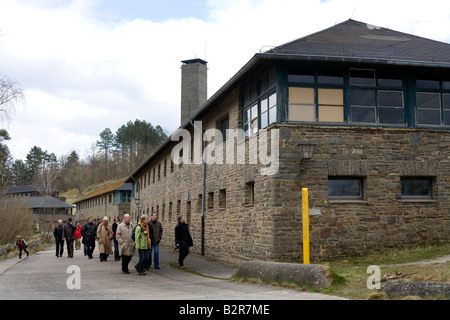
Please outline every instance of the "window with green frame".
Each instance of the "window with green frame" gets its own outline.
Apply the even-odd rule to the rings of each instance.
[[[403,82],[401,74],[392,72],[378,72],[372,69],[349,69],[349,84],[350,123],[372,124],[401,125],[406,125],[405,116]]]
[[[450,79],[444,80],[437,79],[433,76],[419,75],[416,78],[416,113],[417,111],[416,124],[419,126],[450,126]]]
[[[271,124],[277,121],[277,97],[275,85],[276,85],[276,69],[272,69],[268,72],[264,73],[245,88],[243,92],[243,112],[242,117],[243,129],[246,137],[250,136],[265,128]]]
[[[326,69],[321,69],[317,70],[306,68],[293,68],[289,70],[288,77],[289,86],[288,91],[289,98],[288,121],[297,122],[331,122],[340,123],[344,122],[344,76],[342,70]]]
[[[295,122],[318,122],[341,123],[398,125],[405,126],[405,114],[404,91],[402,73],[378,71],[371,69],[356,69],[288,68],[288,112],[287,120]],[[345,110],[348,105],[348,117]],[[347,85],[345,79],[348,75]]]

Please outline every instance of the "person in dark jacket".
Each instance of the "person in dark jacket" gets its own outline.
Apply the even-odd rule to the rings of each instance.
[[[117,230],[119,223],[120,225],[120,221],[119,217],[115,217],[114,220],[114,222],[112,226],[113,237],[114,249],[114,255],[115,261],[120,261],[119,249],[119,245],[117,240],[116,237]]]
[[[184,260],[189,253],[189,246],[193,246],[193,241],[189,231],[188,225],[186,222],[185,217],[181,215],[178,218],[178,223],[175,229],[175,245],[179,250],[179,267],[184,269]]]
[[[157,219],[157,213],[153,212],[151,218],[149,222],[149,226],[151,227],[151,249],[149,249],[149,257],[147,267],[147,269],[150,269],[152,262],[152,252],[154,255],[154,268],[156,269],[160,269],[159,264],[159,244],[162,238],[163,229],[161,224]]]
[[[85,244],[87,248],[88,254],[89,259],[92,259],[94,257],[92,255],[95,248],[95,242],[97,230],[97,225],[93,222],[93,218],[89,217],[87,222],[83,227],[81,232],[83,237],[83,244]]]
[[[68,218],[67,224],[63,226],[63,238],[66,242],[68,254],[68,258],[73,258],[75,235],[76,226],[72,224],[72,218]]]
[[[54,232],[53,234],[55,239],[56,247],[56,257],[62,257],[64,249],[63,230],[63,224],[62,220],[58,220],[58,225],[54,228]]]

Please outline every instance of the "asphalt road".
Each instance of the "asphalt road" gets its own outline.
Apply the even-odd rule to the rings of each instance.
[[[82,251],[75,251],[74,258],[67,258],[66,252],[62,258],[55,257],[54,246],[46,250],[33,255],[19,261],[17,257],[0,262],[0,299],[55,300],[63,299],[70,300],[219,300],[332,300],[341,298],[316,293],[312,293],[261,285],[240,283],[197,275],[168,265],[170,261],[176,262],[176,255],[170,253],[168,248],[161,248],[161,269],[148,271],[146,276],[138,276],[133,267],[138,260],[135,254],[130,264],[131,274],[124,274],[121,270],[121,262],[116,262],[111,255],[107,262],[99,262],[98,253],[94,252],[94,259],[90,260],[84,256]],[[189,268],[191,263],[195,268],[204,274],[218,272],[227,278],[227,270],[233,270],[226,267],[222,270],[218,264],[208,261],[202,257],[192,255],[185,259],[185,265]]]

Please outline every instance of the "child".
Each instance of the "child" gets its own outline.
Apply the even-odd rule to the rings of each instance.
[[[16,241],[14,245],[14,247],[18,248],[20,250],[19,253],[19,259],[21,259],[22,251],[23,249],[27,254],[28,257],[29,255],[29,253],[26,248],[28,247],[28,245],[26,241],[21,238],[21,236],[17,236]]]

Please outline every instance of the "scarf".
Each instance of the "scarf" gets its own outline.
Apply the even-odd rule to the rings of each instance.
[[[147,244],[150,249],[150,245],[149,234],[148,225],[146,223],[142,222],[141,221],[141,225],[144,230],[147,231],[146,234],[147,240]]]

